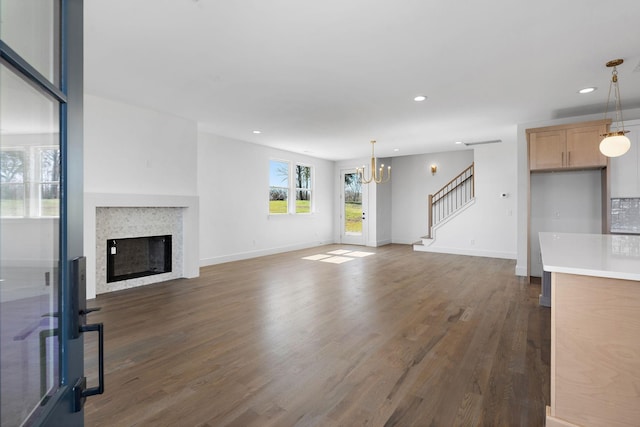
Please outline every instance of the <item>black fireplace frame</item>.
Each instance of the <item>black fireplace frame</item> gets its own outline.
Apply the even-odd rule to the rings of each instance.
[[[148,276],[172,272],[172,235],[161,235],[159,236],[146,236],[129,238],[111,239],[107,239],[107,283]],[[129,244],[145,245],[145,241],[149,245],[162,245],[163,249],[163,264],[161,268],[154,268],[120,274],[116,273],[116,258],[118,255],[118,244],[124,245]],[[121,253],[119,255],[126,255]]]

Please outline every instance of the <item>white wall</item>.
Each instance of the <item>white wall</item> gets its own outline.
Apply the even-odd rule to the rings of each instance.
[[[392,243],[393,192],[393,186],[390,180],[390,182],[375,186],[376,197],[375,210],[375,223],[376,227],[375,234],[375,246],[380,246]],[[379,160],[382,164],[392,166],[392,179],[393,181],[395,171],[394,164],[394,159],[388,158],[384,158]]]
[[[438,228],[429,250],[440,252],[513,259],[516,257],[516,225],[517,221],[516,200],[516,144],[514,139],[505,139],[500,143],[475,146],[473,150],[432,154],[393,159],[396,172],[394,186],[393,221],[393,240],[398,243],[413,243],[427,233],[427,196],[436,191],[474,162],[475,174],[475,202],[465,210]],[[430,164],[436,164],[439,168],[435,175],[430,174]],[[509,197],[501,198],[500,193],[506,193]],[[400,165],[398,159],[405,159]]]
[[[636,198],[640,197],[640,121],[634,121],[625,123],[625,129],[630,131],[627,135],[631,141],[631,146],[629,150],[625,155],[610,159],[611,175],[611,198]]]
[[[542,267],[538,233],[544,231],[582,233],[602,233],[602,219],[601,170],[584,170],[582,171],[569,171],[553,173],[535,173],[531,175],[531,222],[530,227],[531,259],[531,276],[542,277]]]
[[[58,237],[59,233],[59,218],[1,218],[0,223],[0,249],[4,266],[19,267],[44,267],[55,266],[59,259]]]
[[[85,95],[84,104],[85,139],[84,144],[85,192],[100,193],[156,194],[169,195],[197,195],[197,172],[195,167],[197,152],[197,123],[175,116],[90,95]]]
[[[414,243],[427,233],[428,221],[428,195],[434,193],[470,165],[474,161],[473,150],[462,150],[462,151],[395,157],[393,161],[392,194],[392,234],[394,243],[407,244]],[[438,171],[432,175],[430,168],[431,163],[438,165]]]
[[[84,104],[84,228],[83,244],[87,262],[87,298],[95,298],[96,286],[96,232],[95,213],[96,207],[123,206],[145,207],[149,206],[186,208],[183,216],[185,261],[183,273],[185,277],[196,277],[198,273],[198,252],[197,149],[197,123],[168,114],[91,95],[85,93]]]
[[[319,245],[333,242],[334,212],[333,195],[333,162],[222,137],[201,131],[198,136],[198,185],[200,192],[200,264],[203,266]],[[279,159],[311,165],[314,169],[313,195],[315,212],[310,215],[268,215],[269,159]]]

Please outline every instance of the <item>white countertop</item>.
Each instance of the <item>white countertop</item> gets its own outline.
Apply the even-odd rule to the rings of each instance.
[[[640,235],[613,235],[540,232],[539,237],[544,271],[601,277],[640,281]]]

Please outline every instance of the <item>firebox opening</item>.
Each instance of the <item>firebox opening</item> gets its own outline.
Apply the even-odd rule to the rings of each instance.
[[[172,235],[164,235],[162,236],[138,237],[134,238],[112,239],[107,240],[107,282],[112,282],[171,272],[172,267],[171,263]]]

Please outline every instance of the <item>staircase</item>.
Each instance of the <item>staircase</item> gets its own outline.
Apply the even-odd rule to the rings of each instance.
[[[419,242],[414,243],[414,250],[418,251],[431,244],[435,238],[435,230],[461,212],[473,203],[475,194],[474,177],[474,162],[469,167],[455,177],[435,193],[428,196],[428,226],[427,235],[422,237]]]

